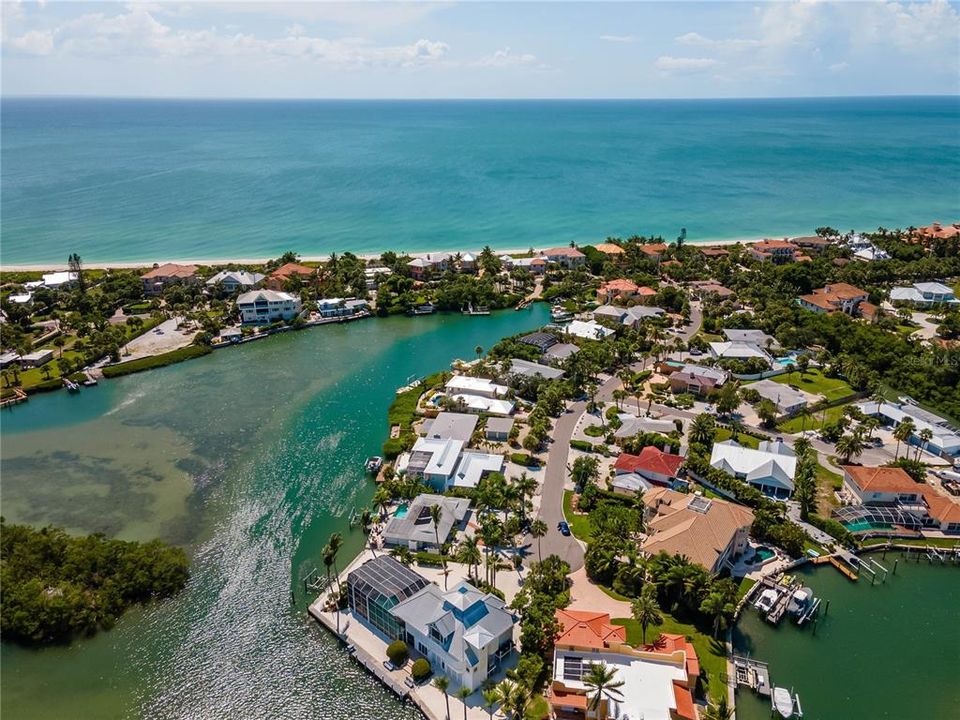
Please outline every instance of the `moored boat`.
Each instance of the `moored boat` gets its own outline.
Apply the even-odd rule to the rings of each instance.
[[[384,459],[379,456],[372,456],[367,459],[365,463],[365,470],[371,474],[375,474],[379,472],[383,465]]]

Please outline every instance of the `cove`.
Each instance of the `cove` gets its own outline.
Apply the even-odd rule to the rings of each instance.
[[[870,585],[869,580],[851,582],[830,566],[809,566],[794,572],[821,597],[831,602],[825,619],[822,614],[814,635],[809,627],[800,629],[788,621],[775,628],[766,623],[752,607],[745,610],[734,632],[734,644],[738,651],[769,663],[772,683],[794,688],[800,697],[805,718],[820,720],[915,720],[955,717],[960,703],[960,615],[957,608],[960,595],[960,570],[955,566],[930,566],[925,559],[919,565],[894,552],[888,552],[884,561],[878,553],[873,556],[889,569],[899,559],[896,576],[891,575],[885,584]],[[737,720],[769,720],[770,704],[743,687],[737,694]]]
[[[337,563],[342,568],[362,545],[362,534],[347,527],[351,510],[368,504],[374,488],[361,470],[364,458],[377,452],[386,436],[386,412],[396,389],[412,375],[420,376],[446,368],[455,357],[471,358],[477,345],[487,349],[502,337],[544,325],[550,308],[541,303],[521,312],[503,311],[481,319],[456,315],[379,319],[287,333],[180,364],[102,383],[75,396],[62,393],[36,398],[3,414],[0,447],[4,514],[8,522],[61,525],[74,532],[101,532],[127,539],[161,538],[184,545],[192,558],[192,579],[179,597],[126,615],[113,630],[61,647],[34,650],[3,644],[0,714],[14,718],[207,718],[270,717],[411,719],[420,717],[412,707],[401,705],[306,616],[300,578],[320,563],[319,552],[331,532],[344,532],[345,544]]]

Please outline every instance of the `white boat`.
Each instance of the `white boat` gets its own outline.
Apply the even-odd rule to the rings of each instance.
[[[572,321],[574,317],[574,313],[568,311],[559,306],[554,306],[551,311],[551,319],[555,322],[565,322]]]
[[[379,472],[383,465],[383,458],[379,456],[372,456],[367,459],[365,463],[365,469],[368,473],[375,474]]]
[[[779,593],[774,588],[768,588],[763,590],[754,604],[754,607],[761,611],[763,613],[768,613],[776,603],[779,597]]]
[[[812,589],[808,587],[803,587],[793,592],[786,611],[791,615],[796,616],[802,615],[810,605],[814,596]]]
[[[774,710],[786,719],[794,717],[794,707],[792,695],[786,688],[778,687],[774,687],[771,698],[771,702]]]

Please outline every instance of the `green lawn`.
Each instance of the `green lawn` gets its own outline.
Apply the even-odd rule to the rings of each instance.
[[[756,584],[756,580],[751,579],[747,578],[743,578],[740,583],[738,587],[737,598],[739,600],[746,596],[749,591]]]
[[[828,408],[824,411],[818,411],[813,415],[805,418],[799,415],[791,418],[781,423],[777,427],[779,431],[786,433],[797,433],[807,430],[819,429],[826,423],[831,423],[842,417],[849,404],[845,404]]]
[[[524,713],[525,720],[543,720],[550,715],[550,705],[542,695],[537,694],[532,697]]]
[[[754,449],[758,449],[760,440],[755,437],[741,432],[736,440],[740,445]],[[732,434],[730,429],[722,427],[718,427],[715,432],[714,442],[724,441],[731,438]]]
[[[854,392],[848,383],[842,379],[825,377],[819,369],[812,368],[802,375],[798,371],[787,373],[771,378],[775,382],[794,386],[803,391],[816,395],[822,395],[828,400],[835,400],[849,395]]]
[[[667,613],[663,612],[664,624],[653,628],[648,627],[647,640],[652,641],[658,632],[683,635],[690,639],[696,650],[701,667],[706,672],[708,680],[708,692],[711,697],[725,696],[726,691],[726,658],[724,644],[697,629],[694,625],[680,622]],[[612,624],[625,626],[627,630],[627,642],[633,645],[640,645],[642,641],[642,632],[639,623],[632,619],[612,619]]]
[[[940,548],[953,548],[960,544],[960,538],[871,538],[863,541],[861,544],[866,547],[874,545],[881,545],[890,542],[898,544],[916,546],[930,546]]]
[[[585,542],[590,542],[592,534],[592,525],[588,514],[575,513],[572,508],[572,501],[576,494],[572,491],[566,490],[564,492],[563,507],[564,515],[575,537]]]

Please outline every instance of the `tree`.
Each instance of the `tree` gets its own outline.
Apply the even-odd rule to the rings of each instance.
[[[701,716],[701,720],[730,720],[733,716],[733,710],[729,707],[727,695],[722,695],[714,702],[710,702]]]
[[[714,637],[718,638],[721,629],[725,628],[735,613],[737,600],[736,594],[736,588],[730,580],[723,580],[715,583],[701,604],[700,611],[712,619]]]
[[[816,510],[816,488],[814,460],[807,455],[797,452],[798,460],[794,483],[793,499],[799,503],[800,507],[801,518],[806,520],[809,515]]]
[[[457,549],[456,558],[458,562],[468,565],[469,571],[468,576],[471,575],[478,580],[478,571],[479,565],[483,558],[479,545],[478,539],[475,533],[464,537]]]
[[[336,579],[338,592],[340,588],[340,584],[339,575],[336,563],[337,556],[343,544],[342,533],[332,533],[328,541],[328,545],[332,553],[332,557],[333,567]]]
[[[849,463],[852,458],[859,457],[866,448],[866,443],[858,430],[844,435],[839,438],[836,443],[836,450],[843,458],[845,463]]]
[[[606,705],[602,701],[619,701],[623,699],[623,695],[619,688],[625,684],[623,680],[617,680],[617,669],[608,667],[604,662],[591,664],[588,672],[583,676],[582,681],[588,688],[588,694],[591,698],[588,704],[589,709],[596,712],[598,719],[603,720],[606,715]]]
[[[766,427],[770,427],[774,425],[777,417],[777,406],[770,400],[766,398],[763,398],[756,407],[758,416]]]
[[[499,694],[495,688],[490,688],[482,690],[482,694],[484,706],[489,715],[489,719],[493,720],[494,706],[498,701],[500,697]]]
[[[439,690],[443,694],[446,704],[446,716],[447,720],[450,720],[450,711],[449,696],[447,692],[449,685],[449,679],[445,676],[437,676],[432,682],[433,686]]]
[[[542,562],[542,556],[541,539],[548,533],[548,527],[544,521],[538,518],[531,523],[530,532],[531,536],[537,540],[538,546],[538,559]]]
[[[470,689],[464,686],[461,686],[456,693],[457,698],[462,702],[463,708],[463,720],[467,720],[467,709],[466,699],[473,693]]]
[[[447,583],[448,579],[447,570],[446,559],[443,548],[440,541],[439,532],[439,523],[442,517],[442,507],[438,504],[434,504],[429,507],[430,516],[434,527],[437,548],[441,555],[444,578],[444,588],[447,589]]]
[[[53,345],[58,348],[58,357],[61,358],[63,357],[63,349],[66,343],[65,337],[59,336],[53,340]]]
[[[701,413],[694,418],[689,428],[688,435],[690,442],[706,446],[709,449],[712,445],[716,430],[716,423],[713,417],[707,413]]]
[[[501,703],[501,708],[506,714],[512,718],[522,718],[526,709],[530,696],[530,690],[522,683],[513,681],[509,679],[505,679],[496,686],[497,695]]]
[[[479,360],[482,355],[483,351],[483,350],[482,346],[478,345],[477,345],[474,350],[475,353],[478,359]]]
[[[654,585],[649,584],[644,586],[639,597],[635,598],[631,604],[631,612],[634,619],[641,625],[642,635],[642,643],[646,645],[646,632],[649,625],[660,626],[663,622],[663,617],[658,603],[656,599],[656,590]]]
[[[806,373],[809,367],[810,362],[810,358],[808,354],[802,353],[797,357],[796,361],[796,365],[799,371],[802,378]]]
[[[81,296],[85,294],[87,288],[85,274],[80,256],[76,253],[72,253],[68,258],[68,272],[76,275],[77,288]]]
[[[897,444],[895,454],[895,459],[899,458],[899,448],[901,442],[908,442],[916,430],[916,426],[912,418],[906,418],[893,430],[893,436],[897,439]]]
[[[379,508],[381,517],[382,518],[386,516],[388,508],[393,498],[389,490],[385,484],[381,484],[376,490],[372,499],[374,506]]]
[[[722,415],[727,415],[731,413],[739,407],[740,401],[739,391],[733,382],[725,383],[717,395],[716,406],[718,412]]]

